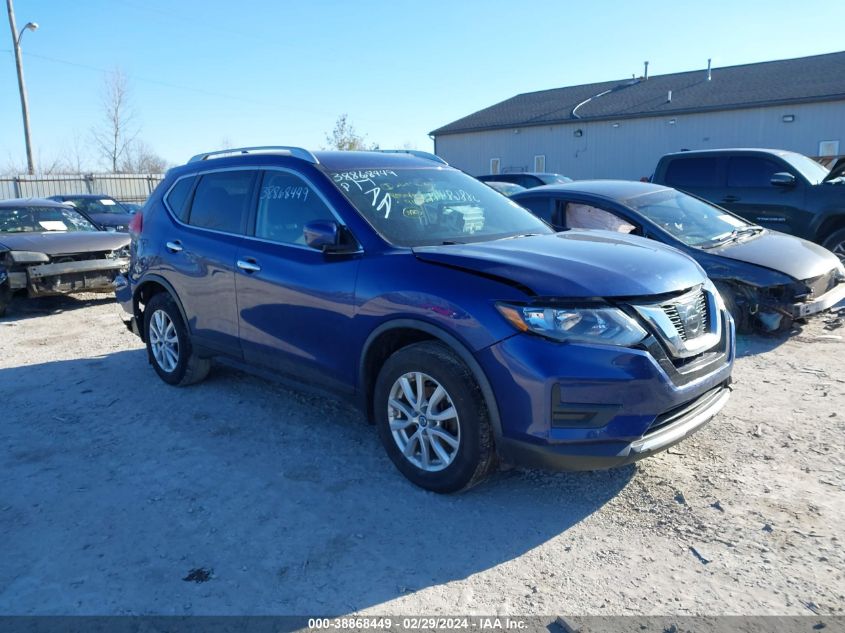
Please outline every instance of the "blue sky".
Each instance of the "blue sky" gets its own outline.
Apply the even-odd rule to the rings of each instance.
[[[319,149],[339,114],[346,113],[361,134],[384,147],[410,146],[430,150],[429,130],[521,92],[640,75],[646,59],[652,75],[705,67],[709,56],[715,67],[842,50],[845,4],[829,1],[745,0],[697,2],[511,2],[464,0],[311,2],[203,0],[14,0],[19,29],[29,20],[40,23],[39,31],[25,33],[22,41],[36,161],[45,163],[78,150],[89,154],[90,130],[102,117],[101,96],[104,72],[117,66],[127,74],[141,139],[171,163],[184,162],[191,154],[222,145],[291,144]],[[10,32],[3,11],[0,46],[0,169],[24,162],[23,136]]]

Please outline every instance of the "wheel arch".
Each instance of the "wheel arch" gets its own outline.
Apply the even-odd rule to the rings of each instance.
[[[162,292],[167,292],[174,301],[180,313],[186,328],[189,329],[189,323],[183,306],[174,288],[167,280],[160,276],[152,274],[144,277],[134,290],[133,295],[133,311],[142,341],[146,342],[146,333],[143,325],[144,319],[140,306],[141,303],[147,304],[153,296]]]
[[[815,241],[821,244],[832,234],[841,229],[845,229],[845,209],[837,209],[827,214],[819,225],[816,232]]]
[[[502,435],[502,428],[497,401],[492,386],[482,368],[467,346],[456,337],[436,325],[417,319],[404,318],[392,320],[382,324],[370,333],[364,344],[358,368],[358,387],[362,410],[366,412],[368,420],[373,420],[373,395],[377,374],[386,359],[396,351],[410,344],[425,340],[441,341],[463,361],[471,371],[479,386],[489,412],[495,439]]]

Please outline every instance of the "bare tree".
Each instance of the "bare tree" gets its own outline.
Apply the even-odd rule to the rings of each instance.
[[[356,131],[352,123],[348,120],[348,115],[344,113],[339,116],[331,133],[326,135],[327,149],[350,150],[359,150],[378,149],[378,144],[367,144],[365,135],[359,135]]]
[[[129,101],[130,92],[126,75],[117,67],[104,78],[102,101],[103,111],[103,118],[100,126],[93,129],[92,134],[95,146],[100,156],[113,172],[117,172],[128,147],[137,136],[139,131]]]
[[[154,152],[145,142],[136,139],[127,145],[120,166],[123,173],[146,174],[156,174],[163,173],[168,169],[168,164],[166,160]]]

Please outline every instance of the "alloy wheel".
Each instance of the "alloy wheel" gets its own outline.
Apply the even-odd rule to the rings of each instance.
[[[390,389],[388,404],[388,421],[393,438],[405,459],[418,468],[427,472],[437,472],[446,468],[455,460],[461,441],[460,425],[457,410],[451,397],[444,387],[429,375],[419,372],[408,372],[399,377]]]
[[[175,371],[179,358],[179,342],[177,332],[173,322],[165,311],[159,309],[154,312],[150,320],[149,329],[149,340],[154,359],[162,370],[169,373]]]

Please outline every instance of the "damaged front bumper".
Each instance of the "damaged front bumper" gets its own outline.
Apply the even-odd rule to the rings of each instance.
[[[12,291],[26,289],[30,297],[34,297],[82,292],[95,292],[112,291],[115,278],[121,271],[128,270],[129,258],[113,258],[63,262],[28,266],[22,271],[8,272],[9,287]]]
[[[815,299],[796,303],[790,306],[791,316],[794,318],[804,318],[818,313],[833,307],[845,298],[845,282],[841,282],[821,296]]]

